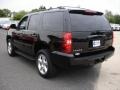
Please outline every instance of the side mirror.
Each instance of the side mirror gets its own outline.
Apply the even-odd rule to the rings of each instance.
[[[11,24],[10,27],[10,29],[17,29],[17,26],[15,24]]]

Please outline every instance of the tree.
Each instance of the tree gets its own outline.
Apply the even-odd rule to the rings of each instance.
[[[46,7],[45,6],[41,6],[37,9],[33,9],[29,12],[32,13],[30,12],[34,13],[33,12],[45,11],[46,9]]]
[[[44,6],[40,6],[39,9],[39,11],[45,11],[46,9],[46,7]]]
[[[32,9],[30,12],[34,13],[35,12],[39,12],[39,9]]]
[[[108,20],[110,23],[114,23],[114,17],[111,11],[107,11],[106,9],[105,16]]]
[[[4,15],[3,10],[0,9],[0,17],[5,17],[5,13]]]
[[[27,12],[23,10],[23,11],[16,12],[13,17],[13,20],[20,20],[26,13],[27,15]]]
[[[11,15],[11,11],[8,9],[3,9],[3,13],[5,14],[5,17],[10,17]]]
[[[114,15],[114,23],[119,24],[120,24],[120,15]]]
[[[107,18],[110,23],[120,24],[120,15],[116,14],[117,15],[113,15],[111,11],[106,11],[105,14],[106,19]]]
[[[0,9],[0,17],[10,17],[11,15],[11,11],[8,9]]]

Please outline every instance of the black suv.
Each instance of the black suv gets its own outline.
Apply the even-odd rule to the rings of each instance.
[[[68,67],[70,66],[83,64],[88,65],[94,65],[97,63],[102,62],[109,57],[113,55],[114,49],[112,45],[113,41],[113,32],[110,27],[109,23],[104,16],[103,13],[86,9],[80,9],[71,8],[73,9],[67,8],[56,8],[58,9],[53,9],[30,14],[24,16],[19,23],[17,27],[14,26],[16,25],[11,25],[11,30],[9,30],[6,38],[7,44],[8,55],[13,56],[17,54],[21,55],[31,60],[36,60],[37,64],[37,67],[39,72],[42,77],[46,78],[50,77],[54,75],[56,71],[56,67]]]

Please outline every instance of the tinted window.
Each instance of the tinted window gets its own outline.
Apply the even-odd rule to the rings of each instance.
[[[72,26],[72,30],[75,31],[86,31],[101,30],[111,30],[110,26],[108,22],[104,16],[102,15],[89,15],[75,14],[70,14],[71,22]]]
[[[44,30],[53,31],[63,31],[63,12],[54,12],[50,13],[45,13],[43,19],[43,26]]]
[[[40,18],[39,20],[39,14],[34,14],[36,15],[32,15],[30,18],[28,29],[31,30],[37,30],[38,25],[39,27],[39,22]]]
[[[23,18],[20,22],[18,26],[18,29],[21,30],[26,30],[27,22],[28,17],[27,16]]]

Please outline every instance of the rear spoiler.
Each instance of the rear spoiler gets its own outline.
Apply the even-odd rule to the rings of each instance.
[[[77,14],[90,15],[104,15],[102,14],[104,13],[95,11],[89,10],[70,10],[69,13],[73,14]]]

